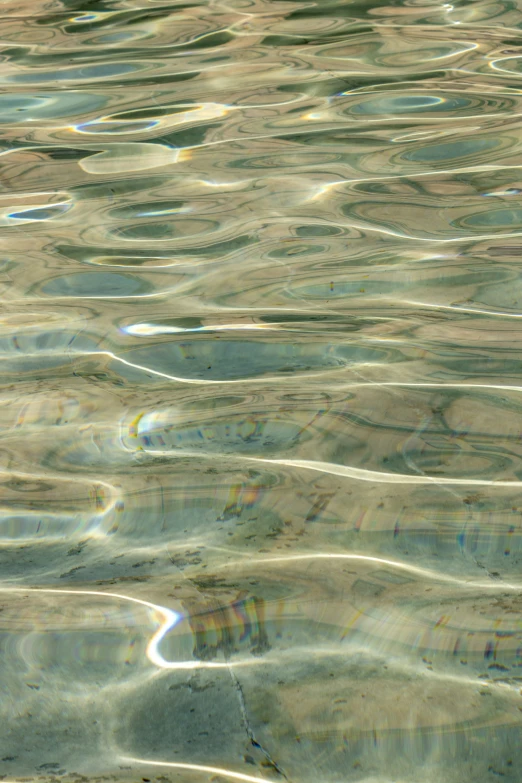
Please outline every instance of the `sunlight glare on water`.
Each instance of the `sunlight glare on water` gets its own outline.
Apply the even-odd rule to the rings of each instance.
[[[414,0],[0,0],[0,432],[0,716],[0,779],[6,781],[160,783],[481,783],[522,780],[522,333],[522,81],[522,10],[515,0],[446,3]]]

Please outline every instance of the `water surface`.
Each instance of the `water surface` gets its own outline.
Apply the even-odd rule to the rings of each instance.
[[[515,0],[465,2],[313,0],[5,0],[1,3],[0,130],[0,487],[0,775],[5,781],[202,783],[223,781],[310,783],[477,783],[519,781],[522,762],[522,358],[522,225],[521,138],[522,14]]]

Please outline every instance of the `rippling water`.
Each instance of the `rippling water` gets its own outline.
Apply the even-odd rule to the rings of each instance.
[[[428,0],[97,0],[2,0],[0,90],[0,341],[1,381],[0,778],[6,780],[126,782],[459,783],[522,779],[522,360],[521,10],[513,0],[439,3]]]

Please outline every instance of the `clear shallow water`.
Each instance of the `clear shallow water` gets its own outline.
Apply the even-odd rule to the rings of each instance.
[[[47,2],[2,2],[0,92],[1,395],[0,666],[0,774],[4,780],[240,781],[423,783],[521,780],[522,365],[520,356],[522,235],[520,10],[514,2],[433,3],[275,2]]]

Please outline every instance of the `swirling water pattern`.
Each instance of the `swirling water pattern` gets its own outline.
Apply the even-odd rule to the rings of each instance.
[[[0,91],[0,380],[0,640],[0,777],[7,781],[123,782],[464,783],[522,780],[522,362],[520,357],[522,226],[521,140],[522,12],[516,0],[365,0],[2,0]]]

